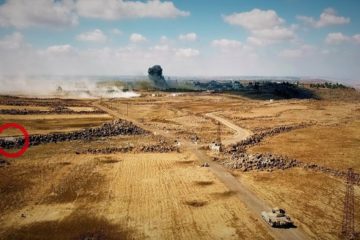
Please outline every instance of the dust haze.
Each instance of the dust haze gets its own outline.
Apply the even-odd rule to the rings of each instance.
[[[60,77],[48,76],[44,77],[14,76],[0,76],[0,80],[2,84],[0,90],[0,94],[5,95],[19,95],[33,97],[54,97],[77,98],[128,98],[137,97],[140,95],[133,91],[125,91],[120,87],[109,85],[99,85],[99,81],[85,77]]]

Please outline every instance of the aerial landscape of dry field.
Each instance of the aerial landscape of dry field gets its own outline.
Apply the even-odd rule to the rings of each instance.
[[[355,240],[360,238],[360,0],[251,0],[192,0],[0,0],[0,240],[311,240]]]
[[[1,123],[16,122],[26,126],[32,136],[53,136],[46,138],[33,138],[33,145],[21,158],[2,160],[0,171],[1,176],[0,187],[0,239],[47,239],[48,234],[54,234],[52,239],[271,239],[338,239],[343,217],[343,202],[345,194],[345,172],[350,167],[359,173],[360,133],[360,101],[316,99],[256,100],[236,95],[211,93],[148,94],[144,92],[140,97],[128,99],[98,99],[90,100],[40,99],[17,97],[0,97],[0,110],[15,110],[0,114]],[[259,211],[276,206],[286,208],[297,228],[272,230],[261,218]],[[258,134],[276,129],[284,129],[264,137],[261,141],[234,150],[233,145]],[[254,160],[241,158],[241,154],[248,156],[257,156],[256,160],[261,162],[266,154],[274,154],[274,165],[253,164]],[[219,129],[224,146],[223,152],[210,151],[208,145],[217,138]],[[127,130],[111,134],[112,125],[123,124]],[[19,136],[16,129],[3,131],[2,136]],[[360,190],[357,182],[355,186],[355,202],[360,201]],[[93,131],[85,131],[89,129],[105,129],[103,135]],[[356,228],[360,227],[360,215],[355,215]],[[359,92],[349,91],[354,97],[359,99]],[[72,138],[68,133],[85,132]],[[360,206],[355,204],[355,212],[360,211]],[[44,111],[23,114],[31,110]],[[236,165],[236,161],[244,161],[243,165]],[[281,164],[296,160],[296,164]],[[210,167],[200,167],[206,161]],[[71,137],[62,139],[61,134]],[[122,119],[120,123],[111,121]]]

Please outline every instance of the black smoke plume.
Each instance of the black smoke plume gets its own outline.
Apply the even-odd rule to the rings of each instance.
[[[161,89],[163,90],[168,88],[168,86],[167,82],[166,82],[162,72],[163,71],[160,65],[154,65],[154,66],[149,68],[148,71],[148,76],[150,80],[154,85],[156,88]]]

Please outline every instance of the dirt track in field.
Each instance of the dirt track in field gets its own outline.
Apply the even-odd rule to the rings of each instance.
[[[222,117],[218,116],[213,113],[207,113],[209,114],[205,114],[205,115],[218,121],[221,123],[236,132],[235,133],[232,137],[230,137],[229,139],[225,139],[221,142],[226,145],[233,144],[234,144],[243,140],[250,136],[253,133],[249,130],[245,129],[238,126],[226,119]]]
[[[244,183],[240,182],[233,176],[222,166],[214,162],[210,163],[210,168],[216,177],[231,191],[235,192],[237,197],[241,200],[252,213],[254,218],[262,221],[260,215],[261,211],[268,210],[268,211],[272,208],[248,189]],[[269,233],[276,239],[286,240],[291,239],[297,240],[298,239],[308,239],[305,233],[301,230],[297,228],[285,229],[277,229],[269,227],[263,221],[261,224],[268,228]],[[213,114],[205,114],[209,117],[213,118],[222,123],[236,132],[232,138],[228,140],[227,144],[235,143],[244,139],[249,136],[252,132],[237,126],[229,121],[221,117],[219,117]],[[209,162],[212,160],[207,156],[205,152],[198,149],[189,141],[182,145],[185,147],[197,156],[199,162]],[[113,116],[120,118],[124,117],[123,116],[110,109],[100,105],[98,102],[95,106]],[[174,138],[171,134],[162,132],[162,131],[151,129],[154,132],[163,133],[166,137],[171,136]]]

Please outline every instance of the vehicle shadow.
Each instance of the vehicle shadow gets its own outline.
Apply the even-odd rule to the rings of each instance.
[[[293,224],[288,224],[290,225],[280,226],[274,226],[274,228],[283,229],[290,229],[297,228],[297,226]]]

